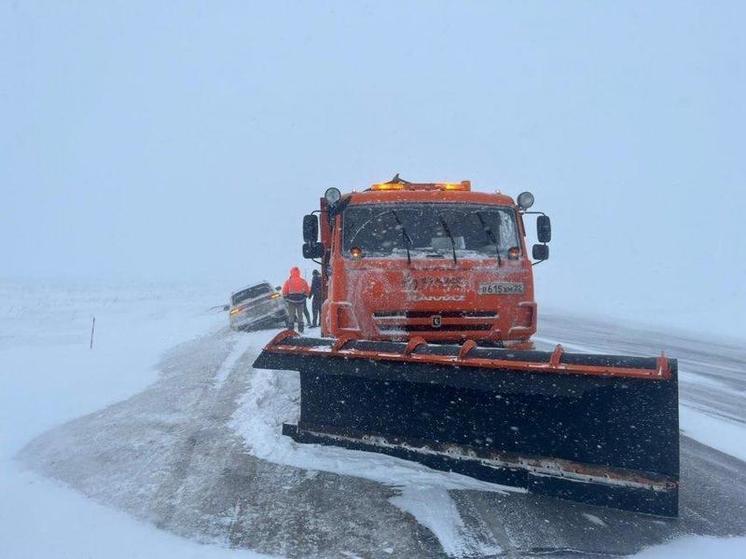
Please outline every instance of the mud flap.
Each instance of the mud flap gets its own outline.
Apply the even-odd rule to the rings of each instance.
[[[256,360],[254,368],[299,371],[301,382],[301,413],[298,425],[286,425],[282,431],[299,442],[329,444],[353,449],[378,452],[416,461],[436,469],[462,473],[485,481],[528,488],[532,492],[593,504],[665,516],[677,515],[679,465],[676,361],[650,358],[477,348],[473,345],[436,346],[420,343],[345,341],[303,338],[284,333],[273,340]]]

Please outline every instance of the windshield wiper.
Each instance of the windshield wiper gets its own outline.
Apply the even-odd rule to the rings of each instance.
[[[398,213],[394,210],[390,210],[390,212],[393,216],[402,232],[402,235],[407,253],[408,265],[411,265],[411,260],[410,247],[412,246],[413,242],[405,227],[399,218]]]
[[[449,238],[451,242],[454,264],[457,264],[456,247],[455,240],[451,232],[448,224],[441,214],[437,213],[438,217],[440,221],[442,227]]]
[[[499,245],[499,224],[497,234],[494,233],[490,227],[486,222],[483,217],[481,211],[476,211],[475,214],[478,218],[486,235],[487,235],[491,242],[495,244],[497,256],[497,261],[498,267],[501,266],[501,259]],[[497,219],[500,219],[499,214]]]

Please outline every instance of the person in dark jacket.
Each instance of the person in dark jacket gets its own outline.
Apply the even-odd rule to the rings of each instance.
[[[306,299],[310,294],[310,289],[307,282],[302,278],[298,267],[293,267],[290,271],[290,275],[283,285],[282,293],[288,308],[288,328],[292,329],[296,321],[298,325],[298,330],[301,334],[304,330],[303,313],[305,307]]]
[[[323,302],[323,297],[321,280],[321,276],[318,270],[313,270],[311,287],[312,307],[312,320],[311,327],[319,327],[320,310]]]

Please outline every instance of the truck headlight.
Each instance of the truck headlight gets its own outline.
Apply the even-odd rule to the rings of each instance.
[[[331,207],[337,204],[341,198],[341,194],[340,190],[334,187],[332,187],[327,189],[324,196],[327,202]]]
[[[526,210],[533,206],[534,202],[534,195],[530,192],[524,192],[518,195],[517,200],[518,205],[522,210]]]

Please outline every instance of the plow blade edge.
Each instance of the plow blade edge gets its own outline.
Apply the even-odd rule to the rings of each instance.
[[[418,462],[437,469],[462,473],[486,481],[526,488],[530,491],[591,504],[666,516],[677,516],[679,467],[677,363],[671,359],[565,353],[559,345],[554,352],[522,351],[478,347],[472,341],[461,345],[428,345],[424,341],[394,342],[302,338],[287,330],[270,342],[254,363],[254,368],[299,371],[301,384],[301,407],[298,425],[284,425],[283,433],[302,443],[321,443],[386,454]]]

